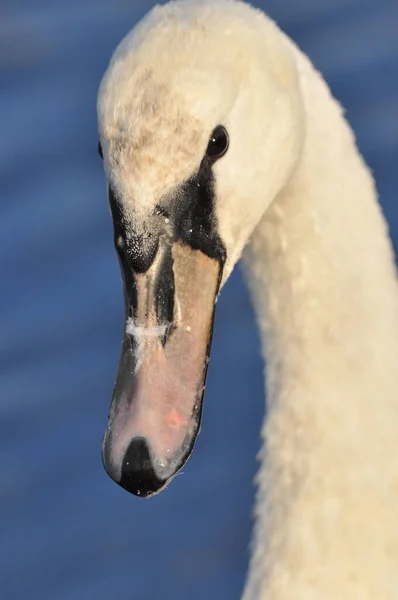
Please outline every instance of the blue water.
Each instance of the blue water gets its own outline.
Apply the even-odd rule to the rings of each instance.
[[[15,0],[0,9],[0,195],[0,600],[76,600],[239,599],[247,567],[258,436],[264,410],[262,366],[253,316],[239,271],[232,276],[219,302],[202,429],[193,457],[165,493],[147,501],[130,496],[105,476],[100,459],[100,449],[117,365],[122,325],[122,293],[100,158],[97,154],[96,90],[111,53],[119,40],[154,3],[134,0],[70,0],[64,3]],[[396,0],[272,0],[258,3],[298,42],[328,79],[333,91],[346,108],[361,149],[374,172],[393,237],[398,243],[398,153],[398,4]]]

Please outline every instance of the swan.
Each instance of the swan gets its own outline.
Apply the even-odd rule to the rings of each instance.
[[[216,300],[235,264],[241,258],[254,304],[266,367],[267,416],[264,422],[251,560],[243,600],[398,600],[398,295],[394,255],[371,175],[360,154],[341,108],[309,60],[267,15],[240,0],[178,0],[153,8],[118,46],[100,85],[98,100],[99,136],[114,227],[114,238],[124,283],[125,323],[120,363],[102,449],[103,463],[109,475],[129,492],[145,498],[161,491],[190,456],[199,429]]]

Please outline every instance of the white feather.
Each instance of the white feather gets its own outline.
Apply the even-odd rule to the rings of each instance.
[[[179,1],[156,7],[120,45],[102,82],[98,105],[101,138],[105,148],[107,174],[123,199],[125,214],[137,215],[152,212],[159,198],[188,177],[199,165],[212,129],[221,122],[228,130],[231,144],[227,153],[215,166],[218,229],[228,251],[223,284],[245,248],[244,265],[256,309],[267,366],[266,378],[268,415],[262,432],[264,447],[259,475],[253,553],[243,600],[398,600],[398,292],[393,253],[386,226],[377,201],[373,180],[356,147],[354,137],[329,89],[309,61],[269,18],[245,3],[229,0]],[[137,338],[158,334],[157,327],[144,330],[131,322],[127,329]]]

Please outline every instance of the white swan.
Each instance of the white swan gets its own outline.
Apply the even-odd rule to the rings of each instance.
[[[100,138],[115,228],[115,240],[124,276],[127,328],[103,452],[104,465],[112,478],[135,494],[149,495],[160,490],[189,456],[198,429],[215,297],[243,252],[244,264],[259,323],[267,366],[266,379],[268,414],[263,430],[263,462],[259,473],[253,553],[243,600],[398,600],[398,294],[393,254],[371,177],[360,156],[341,109],[309,61],[264,13],[236,0],[209,0],[198,3],[179,1],[154,8],[118,47],[102,82],[98,102]]]

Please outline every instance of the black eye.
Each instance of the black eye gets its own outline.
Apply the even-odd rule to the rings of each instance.
[[[101,143],[99,141],[98,146],[98,151],[101,158],[103,159],[103,155]]]
[[[219,158],[225,154],[228,148],[229,144],[229,137],[227,132],[225,128],[220,125],[215,128],[210,137],[206,153],[207,157],[213,160]]]

